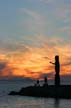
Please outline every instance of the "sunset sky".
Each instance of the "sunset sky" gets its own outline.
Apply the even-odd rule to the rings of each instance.
[[[59,55],[60,59],[60,64],[61,66],[60,71],[60,75],[63,76],[71,76],[71,0],[0,0],[0,79],[16,77],[38,78],[41,79],[45,76],[49,77],[47,78],[49,79],[53,79],[55,74],[54,65],[53,65],[49,63],[50,61],[55,62],[55,58],[54,60],[55,55]]]

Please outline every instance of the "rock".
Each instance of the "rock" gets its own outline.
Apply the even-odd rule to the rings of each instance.
[[[28,96],[42,97],[46,97],[57,98],[62,98],[71,99],[71,85],[62,85],[58,87],[57,87],[53,85],[51,85],[47,86],[43,87],[45,86],[40,87],[42,86],[37,87],[35,86],[31,86],[23,88],[21,88],[21,90],[19,92],[13,91],[10,92],[9,95],[15,95]]]

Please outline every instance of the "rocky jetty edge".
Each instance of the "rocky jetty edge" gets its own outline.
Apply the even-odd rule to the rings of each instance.
[[[61,85],[57,87],[53,85],[48,85],[50,86],[44,86],[46,87],[42,86],[37,87],[35,86],[30,86],[21,88],[19,92],[13,91],[12,91],[7,95],[15,95],[28,96],[40,97],[53,98],[57,98],[61,99],[59,98],[66,99],[71,99],[71,85]]]

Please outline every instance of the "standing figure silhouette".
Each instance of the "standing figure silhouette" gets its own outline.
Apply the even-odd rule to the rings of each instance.
[[[40,86],[39,81],[40,80],[37,80],[34,86],[39,87]]]
[[[60,65],[59,60],[59,56],[57,56],[59,55],[55,56],[55,73],[56,71],[55,78],[55,85],[58,86],[60,85],[60,74],[59,76],[60,70]]]
[[[43,86],[46,87],[48,86],[48,81],[46,76],[44,79],[44,82]]]
[[[55,63],[49,62],[55,65],[55,86],[59,87],[58,86],[60,85],[60,77],[59,72],[60,74],[60,69],[59,56],[57,54],[55,57]]]

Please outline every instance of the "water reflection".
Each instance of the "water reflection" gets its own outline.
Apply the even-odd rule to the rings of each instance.
[[[58,99],[50,98],[40,98],[34,97],[20,96],[2,96],[4,97],[0,97],[0,108],[71,108],[71,100]]]
[[[60,100],[57,98],[55,98],[54,102],[54,106],[55,108],[59,108]]]

